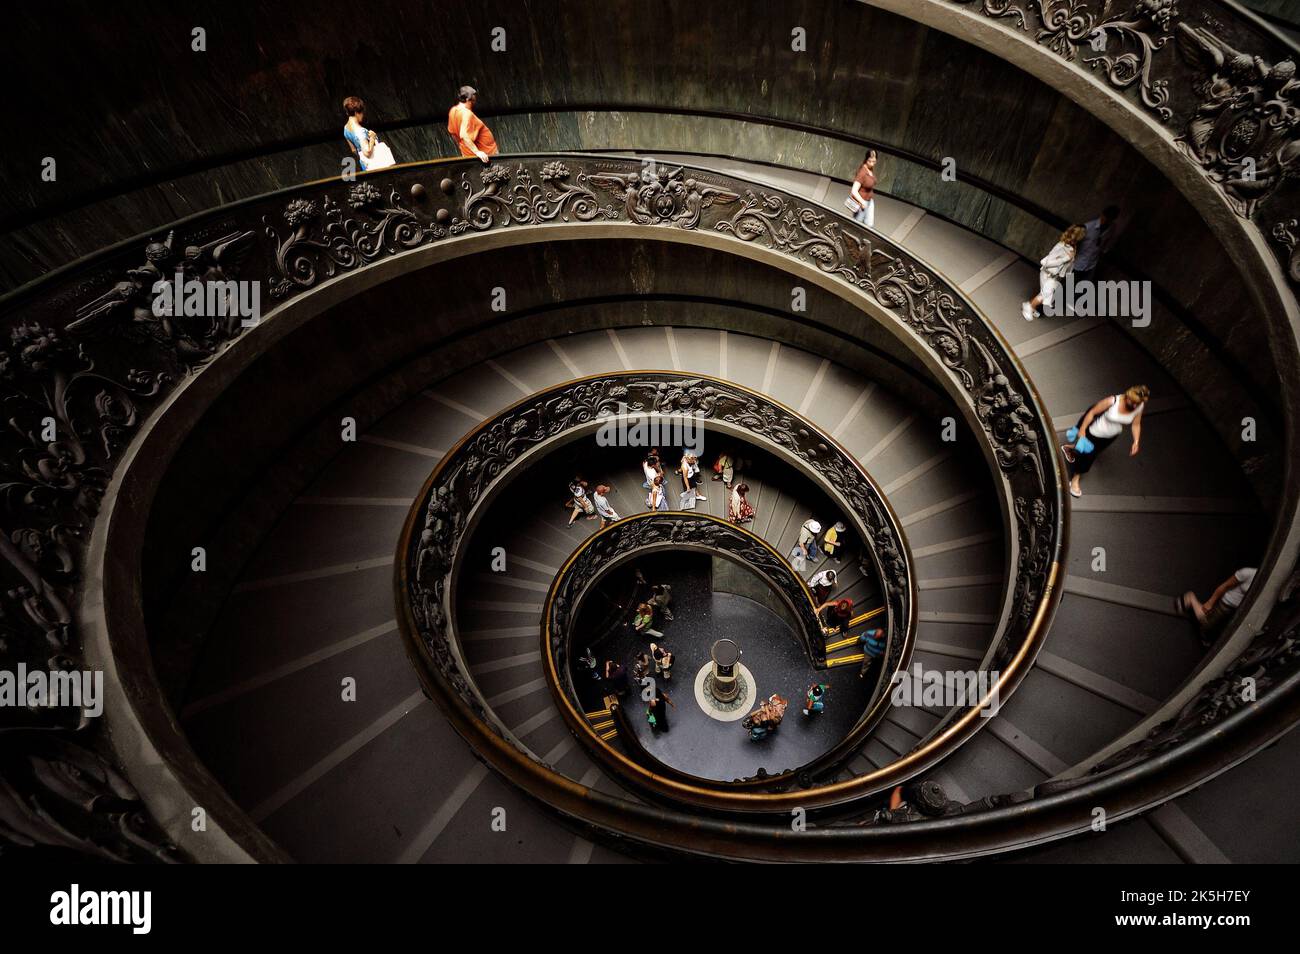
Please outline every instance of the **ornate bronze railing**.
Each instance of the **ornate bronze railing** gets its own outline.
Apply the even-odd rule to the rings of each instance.
[[[524,467],[558,444],[592,434],[623,414],[648,419],[690,418],[694,426],[739,438],[777,454],[812,477],[839,507],[866,549],[861,558],[863,575],[880,582],[888,642],[875,700],[854,736],[864,736],[888,711],[882,688],[908,664],[917,626],[915,586],[901,525],[868,475],[849,453],[803,418],[772,399],[727,381],[666,371],[630,371],[581,379],[533,395],[481,423],[439,461],[408,516],[398,551],[396,588],[400,623],[427,690],[448,709],[460,709],[477,720],[470,741],[498,752],[507,775],[518,759],[532,756],[491,713],[460,654],[454,584],[466,542],[492,496]],[[775,575],[781,556],[746,531],[734,530],[725,540],[755,540],[760,547],[749,555],[754,561],[766,550],[778,585],[805,586]],[[809,638],[808,655],[819,664],[824,658],[824,643]],[[793,612],[812,615],[805,588],[801,603],[790,593]],[[710,804],[726,807],[730,794],[710,794]],[[552,611],[567,613],[573,608],[566,595]],[[815,617],[804,620],[809,633],[819,632]],[[738,807],[751,807],[749,798]]]
[[[551,584],[542,614],[543,651],[551,657],[554,686],[576,705],[577,697],[570,670],[573,628],[586,595],[606,573],[627,560],[662,550],[688,550],[725,557],[755,572],[788,610],[795,633],[813,667],[825,664],[824,638],[812,594],[805,581],[770,543],[745,528],[712,515],[684,511],[645,512],[628,516],[593,534],[572,553]]]
[[[1171,136],[1187,163],[1217,187],[1237,215],[1253,223],[1270,246],[1295,289],[1300,287],[1300,234],[1296,197],[1284,182],[1300,170],[1300,48],[1238,4],[1224,0],[1139,0],[1118,6],[1109,0],[948,0],[951,4],[996,21],[1001,27],[1019,34],[1067,64],[1090,73],[1137,112],[1156,123]]]
[[[834,770],[861,745],[884,710],[869,699],[860,718],[837,744],[814,758],[787,771],[758,778],[718,783],[669,770],[650,755],[628,759],[595,731],[583,716],[570,665],[575,626],[585,597],[606,573],[630,559],[661,550],[693,550],[730,559],[754,571],[788,609],[795,633],[814,667],[824,660],[825,636],[808,586],[771,544],[744,528],[707,514],[649,513],[628,516],[591,536],[570,556],[553,581],[542,609],[542,650],[548,681],[555,701],[568,725],[602,765],[639,787],[665,797],[689,801],[692,791],[705,787],[727,790],[781,791],[808,786],[813,777]],[[910,647],[905,647],[896,664],[905,671],[910,659]],[[888,682],[878,683],[876,693],[887,691]]]
[[[468,162],[419,164],[345,182],[315,183],[177,223],[168,239],[113,249],[4,300],[0,309],[10,334],[0,362],[10,426],[6,433],[3,562],[6,625],[2,665],[82,666],[76,608],[83,595],[84,542],[97,532],[98,503],[137,428],[165,398],[212,363],[243,333],[238,322],[180,318],[165,320],[154,314],[154,282],[179,270],[187,277],[260,280],[273,307],[270,320],[328,279],[344,283],[370,266],[462,238],[510,229],[520,241],[540,241],[547,228],[596,228],[602,236],[646,235],[742,250],[825,283],[885,322],[927,362],[976,425],[999,475],[1013,539],[1015,583],[1009,589],[997,659],[1010,686],[1031,664],[1059,595],[1054,584],[1065,536],[1060,476],[1043,407],[1006,346],[956,290],[914,256],[811,202],[718,174],[591,156],[504,157],[487,168]],[[1270,665],[1258,705],[1235,710],[1206,698],[1217,714],[1213,738],[1194,717],[1146,749],[1153,757],[1039,800],[1045,831],[1073,831],[1059,813],[1079,798],[1130,792],[1133,812],[1172,795],[1266,742],[1278,719],[1291,718],[1300,684],[1288,667],[1293,624],[1268,627],[1241,666]],[[6,825],[52,843],[74,842],[112,857],[156,856],[167,851],[126,782],[111,772],[118,757],[92,724],[75,717],[64,724],[40,718],[49,714],[7,709],[5,742],[6,757],[25,764],[37,738],[57,739],[83,754],[116,800],[78,800],[55,788],[49,795],[69,810],[58,827],[24,794],[4,803]],[[523,785],[575,817],[591,796],[558,789],[533,767]],[[975,708],[954,717],[934,741],[942,749],[970,730]],[[899,781],[932,765],[920,751],[892,766]],[[1179,787],[1149,775],[1146,765],[1158,762]],[[51,773],[6,774],[44,786]],[[994,807],[982,823],[991,832],[1002,824]],[[75,764],[46,744],[59,766]],[[137,820],[125,831],[122,812]],[[593,808],[591,820],[611,817]]]
[[[778,265],[783,262],[875,313],[932,366],[986,440],[990,460],[1002,475],[1008,522],[1018,521],[1012,537],[1046,559],[1020,560],[1013,604],[1003,613],[1008,644],[1031,648],[1019,659],[1027,668],[1056,597],[1048,583],[1064,542],[1060,484],[1047,416],[1007,347],[953,287],[908,252],[809,201],[713,173],[619,159],[546,155],[503,158],[487,167],[463,161],[415,164],[348,181],[327,180],[251,200],[178,222],[154,239],[129,242],[56,273],[0,302],[9,335],[0,360],[10,427],[6,432],[2,591],[9,627],[2,652],[5,665],[80,668],[83,664],[74,608],[81,599],[85,542],[97,533],[99,503],[129,443],[151,411],[238,342],[246,330],[237,317],[159,315],[156,306],[165,279],[256,282],[270,321],[326,281],[344,283],[373,265],[466,237],[507,229],[596,227],[748,250]],[[98,815],[102,801],[78,812],[86,844],[109,844],[126,856],[136,850]],[[91,725],[65,726],[65,739],[98,748],[105,740]],[[159,706],[142,687],[130,694],[136,706]],[[875,546],[875,557],[901,561],[904,550]],[[41,815],[13,819],[51,832]],[[848,509],[870,512],[855,500]]]
[[[137,427],[175,387],[216,356],[241,330],[226,323],[153,321],[151,282],[177,264],[188,274],[263,280],[284,304],[327,277],[343,276],[393,254],[443,240],[462,209],[450,192],[438,198],[431,176],[441,167],[451,190],[474,170],[434,163],[361,178],[358,192],[333,180],[259,198],[174,224],[179,241],[133,242],[63,269],[0,303],[9,335],[0,362],[9,427],[4,445],[3,560],[5,626],[0,664],[77,669],[83,662],[75,609],[81,594],[86,541],[95,530],[100,499]],[[1264,237],[1294,283],[1300,283],[1300,244],[1293,195],[1283,183],[1297,156],[1293,48],[1230,3],[1207,0],[1143,0],[1117,16],[1099,0],[949,0],[1024,35],[1061,60],[1089,69],[1179,140],[1185,156]],[[111,770],[117,756],[84,718],[6,709],[5,761],[24,770],[0,773],[20,792],[0,809],[8,829],[36,842],[74,845],[112,857],[154,856],[164,849],[128,783]],[[1214,732],[1202,731],[1195,718],[1162,743],[1159,769],[1191,765],[1184,778],[1226,763],[1212,745],[1236,739],[1244,752],[1267,737],[1270,720],[1294,719],[1297,680],[1276,668],[1259,705],[1237,709],[1215,703]],[[1295,626],[1271,621],[1239,666],[1286,659]],[[1017,510],[1022,550],[1028,525],[1045,524],[1040,546],[1059,558],[1062,532],[1058,507],[1040,516],[1029,496]],[[844,240],[822,233],[824,241],[786,243],[781,253],[834,266],[844,253]],[[49,783],[61,773],[90,776],[111,799],[92,799]],[[1162,786],[1147,773],[1144,798],[1147,805],[1175,791],[1172,783]],[[794,201],[823,225],[838,222],[822,208]],[[32,770],[37,749],[47,751],[52,772]],[[35,810],[39,790],[66,811]],[[930,341],[946,350],[963,339],[950,334]],[[1293,342],[1288,338],[1284,367],[1295,371]],[[1261,567],[1275,581],[1287,567]],[[856,239],[861,233],[842,222],[835,227]],[[1036,595],[1040,612],[1048,603],[1046,587]],[[1094,48],[1097,35],[1107,38],[1110,51]],[[1252,159],[1254,178],[1237,174]],[[1015,430],[1000,413],[995,427]],[[798,217],[785,226],[800,235]],[[758,192],[784,202],[775,189]]]

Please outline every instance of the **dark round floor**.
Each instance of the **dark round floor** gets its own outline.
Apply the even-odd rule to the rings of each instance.
[[[617,659],[630,669],[633,659],[653,641],[666,645],[676,656],[671,680],[658,683],[676,706],[668,710],[668,732],[653,733],[645,720],[645,707],[633,686],[624,700],[625,710],[644,750],[667,765],[697,777],[726,781],[752,776],[762,768],[772,775],[801,767],[839,742],[862,714],[869,696],[855,666],[819,671],[811,665],[797,636],[781,618],[755,600],[729,593],[713,593],[710,587],[710,559],[701,554],[645,557],[637,563],[649,583],[669,583],[672,587],[674,620],[657,619],[653,627],[662,631],[665,639],[639,637],[629,626],[617,630],[594,649],[598,660]],[[742,649],[741,663],[753,673],[758,699],[751,696],[747,711],[775,691],[791,701],[781,729],[761,742],[751,742],[740,721],[724,722],[707,716],[695,699],[694,684],[697,671],[709,661],[711,645],[720,638],[732,638]],[[825,712],[806,718],[801,713],[805,691],[814,680],[830,685]],[[599,708],[599,687],[578,675],[578,684],[588,711]],[[632,568],[620,568],[619,578],[631,577]]]

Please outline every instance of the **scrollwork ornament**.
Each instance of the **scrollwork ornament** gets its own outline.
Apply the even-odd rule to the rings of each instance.
[[[461,234],[470,230],[481,231],[496,227],[543,224],[557,220],[583,222],[617,218],[617,209],[603,204],[587,184],[602,178],[582,171],[572,183],[570,169],[564,161],[554,160],[542,164],[537,176],[542,183],[534,183],[534,174],[521,162],[512,171],[505,165],[490,166],[479,173],[479,186],[476,190],[468,173],[462,179],[460,188],[466,194],[461,215],[451,224],[451,234]]]
[[[892,622],[906,631],[912,612],[905,544],[877,491],[853,462],[801,419],[772,402],[723,381],[663,373],[633,372],[587,379],[541,393],[484,423],[451,457],[443,462],[423,504],[423,526],[408,558],[408,597],[422,642],[439,673],[462,700],[480,714],[484,708],[468,676],[458,668],[449,644],[448,602],[457,551],[473,508],[523,455],[532,448],[576,428],[588,426],[617,414],[690,415],[700,420],[725,422],[780,446],[814,470],[848,500],[857,531],[873,545],[873,574],[880,579]],[[629,546],[662,530],[677,542],[707,541],[726,530],[744,544],[737,554],[778,576],[782,561],[747,535],[707,521],[668,519],[636,522],[637,529],[600,541],[583,552],[580,567],[611,558],[610,540]],[[895,661],[902,652],[900,639],[890,639],[890,658]],[[569,592],[561,605],[571,608],[576,603]]]
[[[271,283],[271,298],[280,300],[294,291],[310,288],[342,271],[348,271],[373,262],[381,257],[412,249],[445,236],[447,230],[433,223],[425,222],[406,206],[394,188],[385,201],[379,189],[370,182],[352,184],[341,204],[328,194],[319,199],[293,198],[285,206],[281,216],[292,231],[282,238],[269,219],[263,218],[264,233],[275,245],[276,274]]]
[[[1292,282],[1300,284],[1300,220],[1293,218],[1274,225],[1272,232],[1274,239],[1281,244],[1286,251],[1286,269],[1288,277]]]

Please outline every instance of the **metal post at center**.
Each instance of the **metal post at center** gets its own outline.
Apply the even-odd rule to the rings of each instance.
[[[709,692],[719,702],[729,702],[735,699],[740,689],[739,667],[738,665],[741,652],[739,645],[732,640],[723,638],[715,642],[711,648],[712,668],[712,678],[709,682]]]

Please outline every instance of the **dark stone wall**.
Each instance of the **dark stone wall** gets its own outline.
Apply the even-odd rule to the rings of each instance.
[[[749,568],[724,558],[715,556],[710,558],[711,568],[711,586],[713,592],[731,594],[746,598],[766,608],[773,613],[788,626],[792,634],[800,632],[800,623],[768,584]]]
[[[1242,6],[1260,15],[1263,19],[1276,27],[1283,27],[1300,28],[1300,4],[1293,0],[1239,0]]]
[[[405,161],[452,154],[444,118],[460,83],[482,89],[481,107],[507,151],[607,148],[689,149],[768,160],[842,177],[851,176],[866,139],[899,153],[882,161],[881,189],[960,222],[1033,258],[1044,254],[1059,223],[1085,220],[1110,200],[1124,204],[1133,219],[1115,254],[1127,271],[1153,279],[1200,327],[1154,348],[1183,381],[1207,379],[1205,352],[1221,349],[1276,413],[1280,390],[1262,322],[1254,320],[1247,290],[1196,212],[1153,167],[1101,122],[1028,74],[942,33],[852,0],[740,0],[705,5],[695,0],[478,0],[471,2],[380,0],[361,6],[328,0],[308,4],[202,0],[180,6],[153,0],[116,5],[84,1],[19,7],[10,14],[16,42],[10,51],[23,130],[0,155],[0,188],[11,240],[0,254],[0,281],[11,287],[91,250],[224,202],[336,173],[344,155],[341,100],[354,92],[370,103],[368,117]],[[965,183],[945,183],[928,165],[950,155]],[[41,157],[58,159],[58,182],[40,182]],[[1198,399],[1203,408],[1238,400],[1217,388]],[[807,30],[807,52],[790,51],[790,32],[797,25]],[[190,30],[205,28],[207,52],[191,51]],[[490,49],[495,27],[505,29],[506,52]],[[999,190],[1016,197],[1033,212],[997,197]]]

